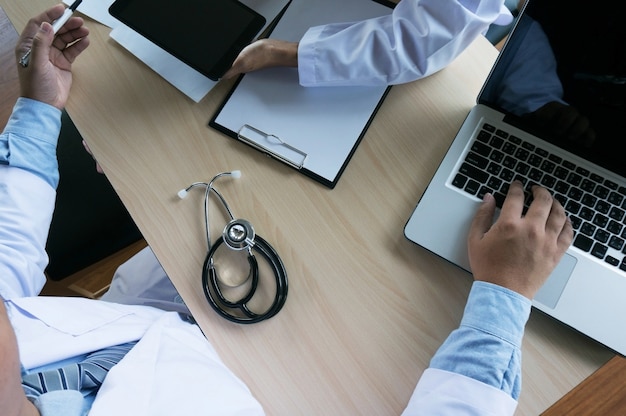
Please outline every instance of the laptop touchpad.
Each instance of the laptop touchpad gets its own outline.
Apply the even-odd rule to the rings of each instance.
[[[574,268],[577,262],[576,258],[566,253],[545,283],[537,293],[534,299],[535,300],[550,308],[555,308],[555,307]]]

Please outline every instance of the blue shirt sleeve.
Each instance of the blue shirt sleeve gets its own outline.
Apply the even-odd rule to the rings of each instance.
[[[0,164],[16,167],[29,171],[40,177],[56,189],[59,180],[58,165],[56,154],[56,147],[61,126],[61,111],[53,106],[31,99],[19,97],[15,105],[12,114],[3,132],[0,136]]]
[[[521,344],[524,332],[524,328],[530,314],[531,300],[513,291],[490,283],[474,281],[459,328],[453,331],[431,360],[430,367],[461,374],[497,388],[511,395],[517,401],[521,390]]]

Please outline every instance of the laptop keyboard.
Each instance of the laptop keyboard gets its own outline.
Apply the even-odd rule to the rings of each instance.
[[[500,209],[508,190],[509,184],[516,179],[524,183],[526,193],[525,210],[532,200],[532,186],[538,184],[550,190],[554,198],[560,201],[570,218],[574,229],[573,246],[626,272],[626,228],[625,224],[626,204],[626,188],[557,155],[551,153],[489,124],[485,123],[482,127],[452,182],[452,185],[480,199],[487,193],[493,194]]]

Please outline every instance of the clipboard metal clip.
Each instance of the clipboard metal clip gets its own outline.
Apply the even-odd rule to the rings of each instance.
[[[242,141],[263,152],[299,170],[303,167],[308,155],[307,153],[290,145],[282,140],[277,136],[272,134],[268,134],[252,126],[246,124],[241,127],[237,133],[237,138]],[[269,146],[281,146],[286,149],[286,153],[293,154],[300,161],[295,161],[291,158],[279,152],[275,149],[270,148]],[[267,142],[267,145],[266,145],[261,142]]]

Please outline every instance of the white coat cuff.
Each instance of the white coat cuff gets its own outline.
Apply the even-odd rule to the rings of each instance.
[[[417,415],[435,415],[458,414],[482,416],[492,415],[496,416],[513,415],[518,403],[511,396],[496,388],[468,377],[459,374],[432,368],[428,368],[423,374],[402,416]]]

